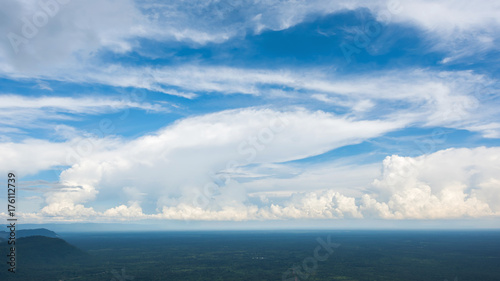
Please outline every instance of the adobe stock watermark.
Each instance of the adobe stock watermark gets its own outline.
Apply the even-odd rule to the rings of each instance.
[[[326,241],[319,237],[315,239],[319,244],[313,251],[313,255],[305,258],[302,262],[302,264],[296,265],[293,266],[283,273],[282,277],[282,281],[291,281],[306,280],[317,270],[318,266],[318,262],[322,262],[327,260],[331,254],[333,254],[334,250],[341,245],[337,243],[332,243],[331,239],[331,235],[328,235]]]
[[[444,113],[441,117],[443,121],[454,122],[453,128],[463,128],[467,127],[467,123],[470,119],[469,112],[471,110],[477,109],[481,103],[485,103],[495,98],[497,90],[488,85],[478,84],[474,88],[472,95],[467,95],[468,99],[465,99],[460,102],[453,104],[451,110]],[[413,143],[418,149],[414,150],[412,155],[413,157],[434,152],[437,149],[438,145],[446,142],[449,133],[451,133],[454,129],[434,128],[429,138],[422,140],[414,140]]]
[[[243,157],[247,156],[243,161],[231,160],[226,163],[224,173],[220,172],[216,173],[211,172],[209,175],[212,180],[203,186],[202,190],[196,190],[196,197],[193,201],[194,206],[205,208],[209,206],[213,197],[218,194],[220,188],[229,184],[232,179],[231,175],[238,171],[239,167],[247,165],[253,162],[259,153],[265,150],[267,145],[274,141],[276,135],[283,131],[289,123],[288,119],[282,116],[278,116],[269,120],[268,126],[262,128],[254,135],[249,136],[246,140],[244,140],[238,145],[237,150],[238,154]]]
[[[60,12],[62,6],[67,4],[72,0],[39,0],[37,4],[38,4],[38,9],[29,17],[25,17],[27,16],[21,18],[22,23],[23,23],[18,33],[14,32],[10,32],[6,35],[15,53],[15,54],[19,54],[21,45],[25,44],[25,45],[39,33],[39,29],[47,25],[50,19],[54,17]]]
[[[469,98],[453,104],[451,110],[444,113],[440,118],[444,121],[455,122],[451,127],[442,127],[434,128],[429,136],[424,139],[417,139],[412,141],[415,148],[410,152],[408,156],[413,158],[433,153],[443,144],[448,140],[448,135],[458,128],[458,129],[467,127],[470,117],[467,113],[473,109],[477,109],[480,105],[490,101],[496,98],[498,90],[489,85],[481,84],[477,84],[474,88],[470,95],[466,96]],[[410,161],[408,165],[399,170],[399,173],[404,176],[409,175],[416,167],[418,161]]]
[[[389,24],[392,20],[393,15],[396,15],[402,12],[402,8],[401,4],[399,0],[391,0],[386,3],[386,9],[378,13],[378,20],[371,20],[367,22],[362,26],[357,28],[351,43],[343,43],[339,46],[348,64],[352,61],[351,57],[355,54],[359,54],[362,49],[367,49],[377,37],[379,37],[384,27]]]
[[[121,113],[116,119],[104,118],[100,119],[96,126],[96,128],[90,131],[82,138],[68,148],[65,160],[63,166],[71,166],[75,163],[82,162],[80,161],[94,152],[99,144],[98,141],[105,138],[107,136],[111,136],[117,130],[115,123],[121,121],[126,120],[130,114],[130,107],[126,107],[121,111],[117,113]],[[147,90],[134,88],[130,93],[122,94],[121,101],[125,103],[127,102],[140,103],[146,99],[147,95]],[[59,167],[53,171],[58,175],[66,169],[63,167]]]
[[[111,272],[111,273],[113,276],[113,278],[109,281],[119,281],[134,280],[135,277],[133,276],[127,275],[125,271],[125,267],[124,269],[123,267],[119,273],[118,271],[113,269]]]
[[[216,15],[219,19],[224,19],[230,14],[236,11],[237,9],[236,4],[237,6],[239,2],[227,0],[224,0],[220,1],[211,3],[216,7],[212,7],[208,6],[207,8],[213,8]]]
[[[129,116],[130,112],[130,108],[126,107],[121,115],[117,117],[118,120],[115,120],[108,118],[104,118],[100,120],[98,124],[98,128],[93,130],[89,132],[88,137],[81,139],[76,145],[72,147],[67,155],[66,160],[66,165],[71,165],[71,163],[76,163],[80,161],[84,157],[91,154],[95,150],[96,144],[95,140],[102,139],[107,136],[111,135],[116,131],[116,127],[114,123],[119,120],[125,120]],[[141,95],[137,95],[137,90],[134,90],[128,97],[121,100],[125,101],[140,102],[145,101],[147,93],[145,91],[141,91]]]

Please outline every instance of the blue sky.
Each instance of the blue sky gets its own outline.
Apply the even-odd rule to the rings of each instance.
[[[241,225],[242,221],[267,227],[277,221],[296,226],[321,225],[324,220],[357,226],[384,219],[387,224],[446,221],[459,226],[462,220],[476,219],[480,227],[498,227],[500,208],[500,157],[499,74],[500,6],[490,1],[400,1],[193,1],[46,1],[1,2],[0,83],[0,165],[3,171],[16,171],[20,177],[19,216],[27,222],[108,222],[141,221],[177,225],[190,221]]]

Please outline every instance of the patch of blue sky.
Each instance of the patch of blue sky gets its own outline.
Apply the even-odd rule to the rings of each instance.
[[[82,120],[66,122],[65,125],[66,125],[78,128],[79,134],[85,135],[89,135],[100,138],[118,136],[127,139],[131,139],[145,135],[155,131],[174,122],[179,117],[177,115],[166,112],[165,113],[159,112],[148,112],[138,109],[130,109],[126,108],[110,113],[95,115],[88,115]]]
[[[190,42],[138,38],[133,40],[140,46],[132,52],[121,54],[103,50],[99,55],[103,63],[119,63],[125,66],[146,66],[157,67],[182,64],[198,64],[221,65],[248,68],[260,68],[273,69],[309,67],[330,67],[343,73],[357,73],[367,71],[397,68],[437,66],[445,57],[445,53],[431,50],[423,32],[417,28],[407,24],[378,22],[368,9],[359,9],[352,11],[345,11],[323,16],[313,15],[303,22],[283,30],[265,30],[258,34],[250,31],[244,36],[236,36],[221,43],[198,44]],[[355,52],[347,59],[341,47],[351,46]],[[371,28],[368,32],[365,27],[376,25],[378,29]]]
[[[39,185],[40,186],[44,186],[43,182],[52,183],[58,182],[59,180],[60,173],[65,170],[69,168],[69,166],[57,166],[50,169],[40,171],[35,174],[20,174],[19,176],[22,182],[30,182],[33,184]]]
[[[474,73],[486,75],[490,77],[500,77],[500,49],[494,48],[490,50],[481,50],[477,51],[465,56],[457,58],[449,62],[445,63],[441,62],[435,67],[438,69],[448,71],[469,71],[473,69]],[[500,41],[496,40],[493,44],[496,46],[500,46]]]
[[[351,158],[355,159],[356,164],[368,164],[381,162],[386,156],[396,155],[408,157],[417,157],[426,154],[430,154],[440,150],[451,148],[472,148],[481,146],[490,147],[495,147],[500,145],[500,140],[492,138],[484,138],[478,133],[465,130],[460,130],[440,127],[426,128],[411,127],[388,133],[382,136],[374,138],[355,144],[340,147],[321,154],[301,159],[285,162],[282,164],[302,165],[306,165],[330,162]]]

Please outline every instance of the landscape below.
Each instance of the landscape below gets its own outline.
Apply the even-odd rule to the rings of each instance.
[[[13,274],[7,271],[6,263],[0,273],[0,280],[215,280],[418,280],[476,280],[487,281],[500,280],[500,231],[494,231],[319,231],[263,231],[133,232],[55,233],[48,230],[38,229],[20,232],[24,237],[17,239],[17,272]],[[8,249],[4,233],[0,232],[1,256],[6,257]]]

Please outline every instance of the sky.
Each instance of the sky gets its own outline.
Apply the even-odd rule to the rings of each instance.
[[[179,1],[129,0],[7,0],[0,3],[0,180],[6,184],[8,171],[17,174],[17,216],[24,223],[100,222],[105,223],[149,223],[166,227],[187,225],[264,228],[275,226],[312,227],[403,225],[412,228],[429,226],[500,228],[500,47],[500,2],[492,1],[443,0],[387,1],[262,0],[244,1],[192,0]],[[7,209],[0,209],[0,219],[8,219]],[[0,193],[0,201],[7,202],[7,192]]]

